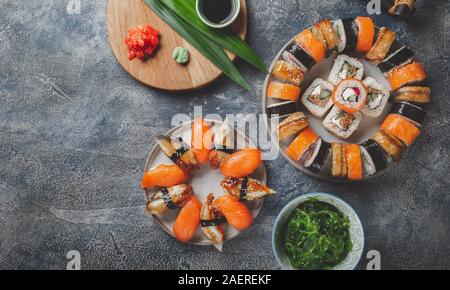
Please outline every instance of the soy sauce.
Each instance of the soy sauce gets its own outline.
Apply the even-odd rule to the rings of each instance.
[[[210,21],[216,24],[221,24],[227,21],[233,13],[235,8],[235,4],[234,0],[203,0],[203,5],[202,5],[204,16]]]

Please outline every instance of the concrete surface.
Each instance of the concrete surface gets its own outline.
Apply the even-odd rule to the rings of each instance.
[[[238,61],[239,67],[255,89],[251,94],[242,90],[225,78],[200,91],[175,95],[151,89],[136,82],[118,65],[109,48],[105,20],[106,1],[81,0],[81,15],[71,15],[66,12],[67,0],[22,1],[0,0],[0,269],[66,269],[68,250],[78,250],[81,254],[81,266],[85,269],[277,269],[270,242],[272,224],[277,214],[285,204],[300,194],[316,191],[333,193],[347,201],[360,215],[366,234],[365,254],[368,250],[379,250],[383,269],[450,269],[450,145],[450,92],[447,88],[449,82],[450,22],[450,1],[419,1],[417,17],[408,23],[384,15],[375,17],[377,22],[392,27],[423,61],[433,90],[433,100],[420,138],[398,167],[381,178],[356,185],[343,185],[323,183],[296,172],[282,159],[267,163],[270,185],[280,192],[276,197],[268,199],[253,227],[226,245],[222,255],[211,247],[182,246],[162,231],[144,212],[144,200],[139,184],[147,153],[154,143],[153,136],[170,128],[170,120],[174,113],[192,113],[194,105],[202,105],[207,113],[251,113],[260,111],[260,92],[264,76]],[[250,19],[249,42],[268,64],[283,44],[299,31],[320,18],[336,18],[366,14],[364,1],[249,0]],[[364,269],[368,261],[364,256],[358,268]]]

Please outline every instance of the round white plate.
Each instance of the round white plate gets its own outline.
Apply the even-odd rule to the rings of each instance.
[[[190,173],[191,178],[188,182],[193,188],[195,196],[203,203],[209,193],[213,193],[216,198],[226,194],[221,187],[220,184],[224,177],[218,169],[214,170],[207,164],[194,171]],[[173,164],[173,162],[163,153],[158,145],[155,145],[149,156],[145,167],[145,171],[160,164]],[[173,210],[161,215],[153,215],[161,227],[170,235],[174,236],[172,228],[180,209]],[[180,137],[188,144],[190,144],[191,136],[191,128],[192,122],[188,122],[169,131],[165,135],[171,137]],[[201,232],[200,226],[189,244],[200,245],[213,245]],[[266,183],[266,171],[263,161],[251,177],[258,180],[264,184]],[[263,205],[263,200],[259,200],[254,202],[245,202],[255,219]],[[224,223],[225,240],[231,239],[237,236],[241,232]],[[223,123],[222,121],[212,120],[206,120],[209,124],[213,124],[212,129],[214,133]],[[252,146],[256,146],[241,132],[235,129],[235,136],[245,138],[246,142]],[[155,190],[146,190],[145,193],[148,200],[155,192]]]

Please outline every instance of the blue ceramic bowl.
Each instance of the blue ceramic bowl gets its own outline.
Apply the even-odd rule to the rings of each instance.
[[[350,228],[349,228],[351,239],[353,244],[353,248],[344,261],[334,267],[333,270],[352,270],[357,266],[362,256],[364,245],[364,231],[360,220],[356,213],[348,204],[338,197],[324,193],[309,193],[298,197],[293,200],[284,207],[278,216],[273,227],[272,238],[272,247],[277,261],[281,268],[285,270],[295,270],[291,264],[284,247],[284,233],[289,219],[294,210],[302,203],[312,197],[316,198],[320,201],[328,203],[334,206],[345,215],[347,216],[350,222]]]

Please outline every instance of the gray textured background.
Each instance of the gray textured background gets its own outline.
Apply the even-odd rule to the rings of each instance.
[[[450,22],[450,1],[419,1],[417,17],[409,23],[382,16],[376,17],[376,22],[393,27],[403,41],[411,45],[425,64],[433,91],[433,98],[421,137],[397,168],[379,179],[351,186],[322,183],[296,172],[282,159],[267,163],[270,185],[279,191],[278,195],[267,200],[253,227],[225,246],[223,255],[208,247],[182,246],[162,231],[143,211],[144,199],[139,184],[147,153],[153,144],[153,135],[168,130],[173,113],[192,113],[194,105],[202,105],[207,113],[251,113],[260,111],[260,92],[264,77],[239,61],[239,67],[255,89],[250,94],[223,78],[204,90],[176,95],[153,90],[136,82],[118,65],[109,47],[105,21],[106,1],[82,1],[81,15],[67,15],[66,10],[67,0],[22,1],[0,0],[0,268],[64,269],[67,262],[65,255],[70,250],[80,250],[83,269],[274,269],[278,267],[272,253],[270,243],[271,229],[276,215],[286,203],[300,194],[313,191],[322,191],[336,194],[351,204],[360,216],[365,228],[366,238],[365,251],[375,249],[381,251],[383,269],[405,269],[450,268],[450,205],[449,124],[450,92],[447,88],[449,82]],[[249,0],[250,27],[248,40],[268,64],[282,45],[300,30],[324,17],[335,18],[365,14],[365,5],[360,1]],[[364,269],[367,260],[363,257],[359,267]]]

